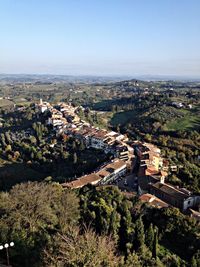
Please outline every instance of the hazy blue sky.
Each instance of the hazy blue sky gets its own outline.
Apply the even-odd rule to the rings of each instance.
[[[165,74],[200,76],[200,0],[0,0],[0,73],[38,73],[71,74],[118,75]]]

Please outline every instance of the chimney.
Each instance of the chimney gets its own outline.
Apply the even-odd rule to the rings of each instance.
[[[165,177],[161,172],[160,183],[164,184],[165,182]]]

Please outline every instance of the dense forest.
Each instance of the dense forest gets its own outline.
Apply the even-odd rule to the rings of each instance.
[[[199,226],[196,221],[180,213],[178,209],[173,208],[165,209],[155,209],[143,204],[135,197],[128,197],[116,188],[110,186],[97,188],[92,186],[86,186],[76,191],[63,190],[58,183],[45,183],[30,182],[14,186],[8,193],[0,193],[0,237],[3,242],[13,241],[16,245],[9,249],[12,266],[42,266],[75,267],[86,266],[90,267],[107,266],[129,267],[134,266],[153,266],[186,266],[197,267],[200,263],[200,251]],[[1,250],[0,257],[5,259],[5,251]]]

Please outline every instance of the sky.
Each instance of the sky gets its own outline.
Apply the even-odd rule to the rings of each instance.
[[[131,76],[144,75],[172,75],[200,77],[200,0],[195,0],[0,0],[0,73],[12,73],[84,75],[127,75]]]

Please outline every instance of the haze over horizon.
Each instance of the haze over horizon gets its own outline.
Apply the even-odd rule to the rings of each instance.
[[[0,54],[0,73],[58,74],[69,75],[125,76],[156,75],[200,77],[200,19],[199,15],[200,1],[174,0],[163,1],[155,0],[150,1],[146,0],[123,0],[98,1],[86,0],[65,1],[61,0],[56,1],[50,0],[36,1],[14,0],[0,1],[0,23],[1,31]]]

